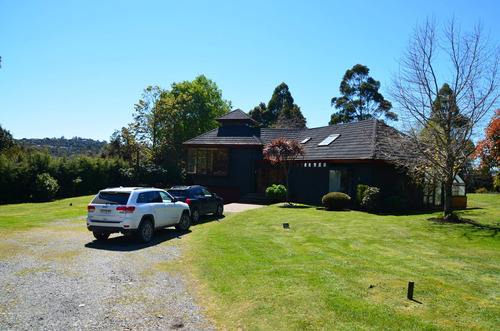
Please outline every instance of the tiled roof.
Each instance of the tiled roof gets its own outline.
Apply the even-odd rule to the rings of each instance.
[[[247,123],[252,125],[256,125],[260,124],[243,111],[241,109],[237,109],[233,111],[232,111],[217,118],[215,120],[221,123]]]
[[[373,119],[364,121],[307,129],[286,129],[252,128],[236,127],[228,131],[224,126],[194,138],[184,143],[185,145],[224,146],[263,146],[275,139],[282,137],[288,139],[294,139],[300,142],[310,137],[308,141],[304,143],[305,151],[304,160],[374,159],[380,158],[385,159],[381,153],[377,153],[376,142],[380,145],[385,143],[378,137],[401,133],[395,129],[378,120]],[[332,134],[339,134],[339,137],[327,146],[318,146],[319,143]]]

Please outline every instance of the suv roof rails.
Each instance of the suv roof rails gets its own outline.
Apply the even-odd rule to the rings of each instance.
[[[150,189],[156,189],[153,187],[128,187],[121,186],[117,187],[108,187],[102,190],[108,190],[119,189],[123,189],[127,188],[133,190]]]

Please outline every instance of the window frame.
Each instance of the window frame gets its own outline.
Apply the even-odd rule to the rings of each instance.
[[[212,147],[188,147],[186,169],[189,174],[216,176],[228,176],[229,154],[228,148]]]

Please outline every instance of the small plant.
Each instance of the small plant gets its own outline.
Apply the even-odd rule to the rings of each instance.
[[[279,185],[273,184],[273,185],[267,188],[265,192],[268,203],[272,204],[286,201],[287,195],[287,191],[284,185]]]
[[[391,196],[384,200],[384,204],[385,208],[389,211],[402,211],[406,209],[407,207],[407,203],[406,199],[400,196],[396,195],[397,196]]]
[[[478,189],[474,192],[477,193],[483,194],[485,193],[489,193],[488,189],[487,189],[483,187]]]
[[[363,194],[363,197],[361,203],[361,207],[365,210],[371,212],[375,211],[379,208],[380,202],[380,189],[376,187],[367,187]]]
[[[351,199],[350,196],[344,193],[338,192],[332,192],[323,196],[322,201],[322,203],[326,210],[333,211],[339,211],[345,209],[349,204]]]
[[[367,185],[362,184],[358,184],[357,187],[357,194],[356,198],[357,198],[356,204],[360,206],[363,199],[363,195],[365,191],[369,186]]]

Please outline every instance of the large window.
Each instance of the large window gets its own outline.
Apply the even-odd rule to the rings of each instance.
[[[350,171],[346,170],[329,170],[329,192],[340,192],[350,194],[350,189],[352,180],[352,176]]]
[[[188,154],[187,167],[188,173],[204,174],[215,175],[227,175],[228,157],[228,153],[227,149],[223,148],[188,148]]]

